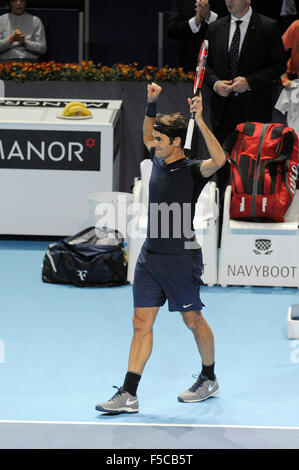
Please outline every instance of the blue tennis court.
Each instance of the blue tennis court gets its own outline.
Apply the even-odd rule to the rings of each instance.
[[[132,289],[131,285],[109,288],[79,288],[68,285],[44,284],[41,279],[41,269],[44,254],[50,241],[0,240],[0,284],[1,288],[0,335],[0,448],[116,448],[120,449],[141,448],[225,448],[229,449],[268,448],[299,448],[298,396],[299,384],[299,340],[289,340],[286,335],[286,321],[289,304],[299,303],[297,288],[227,287],[202,287],[202,299],[206,306],[203,312],[214,333],[216,352],[216,372],[220,386],[220,394],[204,402],[192,404],[178,403],[176,396],[195,382],[192,376],[200,371],[201,363],[192,334],[184,325],[179,313],[169,313],[166,306],[160,309],[154,328],[154,348],[139,385],[139,414],[112,416],[101,414],[95,410],[95,403],[109,399],[114,393],[113,385],[121,386],[126,372],[132,330]]]

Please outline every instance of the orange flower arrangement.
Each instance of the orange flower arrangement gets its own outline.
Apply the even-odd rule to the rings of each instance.
[[[182,68],[173,68],[166,66],[160,69],[149,65],[138,70],[138,63],[128,64],[130,65],[120,63],[116,64],[111,67],[105,66],[100,63],[96,64],[92,60],[79,63],[56,63],[55,61],[30,63],[24,62],[7,62],[0,64],[0,79],[5,80],[12,80],[20,82],[25,81],[51,81],[55,80],[64,81],[117,81],[121,80],[132,81],[151,81],[176,82],[186,82],[194,80],[194,72],[185,73]]]

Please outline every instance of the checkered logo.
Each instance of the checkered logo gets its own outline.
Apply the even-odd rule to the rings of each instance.
[[[272,244],[271,240],[267,239],[256,239],[255,242],[255,249],[253,249],[253,252],[258,255],[265,254],[263,255],[268,255],[272,253],[273,251],[274,250],[270,250]]]

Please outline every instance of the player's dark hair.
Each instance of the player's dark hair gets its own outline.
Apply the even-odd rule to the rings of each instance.
[[[158,131],[168,136],[171,144],[173,142],[174,138],[179,137],[181,138],[181,147],[184,147],[187,129],[188,124],[186,120],[181,113],[175,113],[173,114],[157,114],[154,125],[154,130]]]

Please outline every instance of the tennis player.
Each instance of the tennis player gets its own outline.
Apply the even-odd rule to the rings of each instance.
[[[135,413],[139,411],[137,388],[147,361],[151,355],[153,340],[153,325],[160,307],[168,300],[169,311],[179,311],[187,327],[192,331],[201,357],[202,367],[195,383],[186,391],[178,395],[179,402],[199,402],[219,393],[219,386],[214,371],[215,362],[213,334],[201,312],[203,306],[199,294],[200,282],[203,266],[201,249],[196,240],[192,222],[198,197],[203,188],[212,176],[226,161],[225,155],[220,145],[205,123],[202,115],[203,109],[201,96],[188,99],[191,113],[195,112],[195,121],[203,136],[210,154],[210,159],[202,160],[187,158],[184,153],[184,144],[188,121],[179,113],[167,115],[156,114],[157,100],[163,88],[152,82],[147,89],[147,105],[143,128],[144,142],[153,160],[153,167],[150,180],[147,237],[136,264],[133,288],[134,304],[134,315],[133,319],[134,333],[130,350],[128,369],[123,384],[109,401],[96,405],[96,410],[113,414],[126,413]]]

